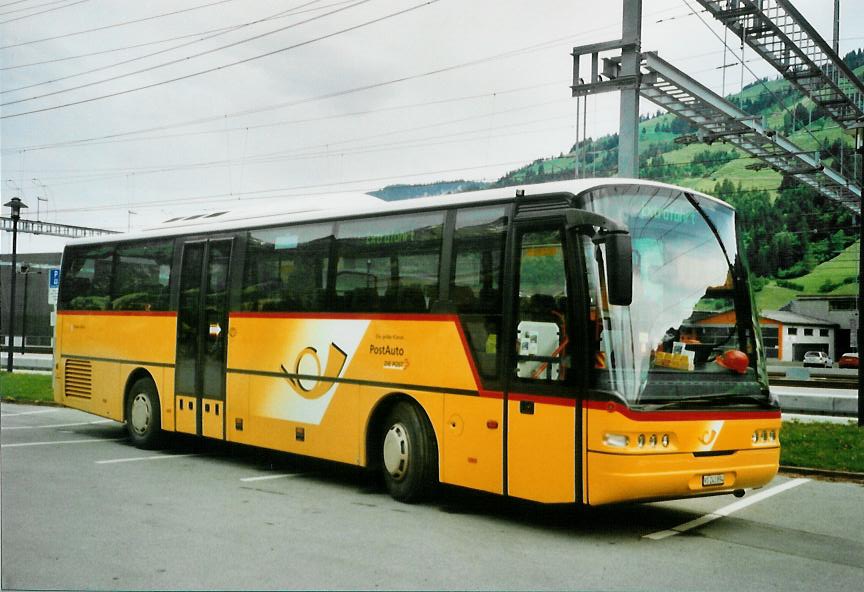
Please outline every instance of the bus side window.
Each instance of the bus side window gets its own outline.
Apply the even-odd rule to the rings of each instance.
[[[560,230],[526,232],[521,238],[519,278],[519,302],[517,336],[516,376],[523,379],[542,381],[564,381],[569,363],[566,309],[559,308],[559,302],[566,302],[566,274]]]
[[[294,226],[249,231],[241,301],[242,310],[260,312],[320,312],[325,310],[325,293],[333,228],[330,223]]]
[[[133,243],[119,246],[117,250],[114,291],[112,295],[112,309],[117,310],[146,311],[168,311],[169,301],[168,293],[171,265],[173,257],[173,240],[159,240]]]
[[[335,296],[337,309],[349,312],[419,313],[428,312],[430,301],[426,295],[437,291],[444,218],[443,211],[405,215],[370,218],[341,222],[338,228]]]
[[[481,377],[492,378],[498,376],[498,362],[499,340],[502,328],[503,308],[501,290],[507,218],[503,206],[463,209],[457,212],[454,239],[455,258],[450,283],[450,299],[459,316]]]
[[[73,247],[67,248],[64,258],[63,285],[59,297],[58,310],[106,310],[110,308],[111,295],[110,291],[114,245],[97,245],[93,246]]]

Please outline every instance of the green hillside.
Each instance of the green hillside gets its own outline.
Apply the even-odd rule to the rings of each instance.
[[[697,141],[695,129],[673,115],[659,112],[640,121],[640,177],[689,187],[724,199],[736,208],[741,224],[743,242],[755,286],[762,286],[756,301],[765,309],[776,309],[801,294],[853,294],[857,289],[857,269],[849,260],[858,256],[854,244],[859,234],[853,212],[816,193],[813,189],[775,171],[720,140],[708,145]],[[782,78],[759,80],[725,98],[749,114],[760,117],[767,125],[805,150],[817,153],[825,165],[851,177],[856,169],[851,138],[826,113]],[[594,139],[590,138],[573,145],[567,153],[539,159],[507,173],[491,184],[475,183],[474,188],[510,186],[585,177],[605,177],[617,175],[618,135],[613,134]],[[848,53],[843,59],[859,78],[864,79],[864,49]],[[422,195],[452,192],[452,182],[422,186]],[[389,199],[413,196],[410,191],[400,186]]]
[[[809,273],[793,280],[779,280],[782,285],[778,285],[778,280],[772,280],[756,293],[757,306],[762,310],[776,310],[799,295],[854,296],[858,294],[859,285],[858,280],[858,241],[845,249],[836,257],[818,265]]]

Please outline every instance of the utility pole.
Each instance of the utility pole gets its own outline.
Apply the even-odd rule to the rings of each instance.
[[[580,46],[573,48],[573,82],[571,89],[573,97],[583,97],[609,91],[620,91],[618,159],[618,176],[636,178],[639,174],[639,111],[641,72],[641,32],[642,0],[622,0],[622,35],[620,39]],[[581,59],[586,56],[590,57],[590,75],[583,76]],[[600,54],[606,54],[620,50],[620,55],[602,58],[602,73],[600,69]]]
[[[834,0],[834,12],[833,35],[833,49],[835,54],[839,55],[839,38],[840,16],[840,0]]]
[[[862,348],[864,344],[864,307],[864,260],[864,195],[862,195],[859,204],[858,226],[859,230],[858,272],[857,321],[857,345],[856,350],[859,355],[859,365]],[[860,186],[864,189],[864,118],[859,118],[851,128],[855,135],[855,150],[858,155],[859,175]],[[858,420],[857,424],[859,428],[864,427],[864,373],[859,366],[858,372]]]
[[[639,178],[639,111],[640,91],[638,83],[631,88],[622,88],[620,92],[618,175],[624,177]],[[642,0],[624,0],[623,7],[621,69],[620,76],[633,77],[638,80],[640,72],[641,44]]]

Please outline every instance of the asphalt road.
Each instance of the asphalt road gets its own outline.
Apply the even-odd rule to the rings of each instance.
[[[543,506],[445,487],[433,502],[408,506],[391,500],[358,470],[255,449],[182,438],[160,453],[137,450],[126,442],[122,426],[74,410],[3,404],[0,437],[0,493],[2,497],[2,589],[270,589],[274,588],[711,590],[861,590],[864,575],[864,487],[855,484],[778,477],[772,484],[739,500],[729,496],[588,510]]]

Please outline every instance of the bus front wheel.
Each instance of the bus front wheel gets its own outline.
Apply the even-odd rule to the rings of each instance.
[[[396,404],[390,412],[384,425],[381,446],[383,477],[388,491],[393,498],[404,503],[412,503],[421,500],[429,495],[437,480],[437,449],[432,428],[425,416],[416,406],[403,401]]]
[[[138,379],[133,385],[127,398],[126,411],[126,425],[129,436],[134,445],[139,448],[150,449],[157,447],[161,440],[162,433],[161,426],[161,413],[158,395],[155,385],[149,378]]]

